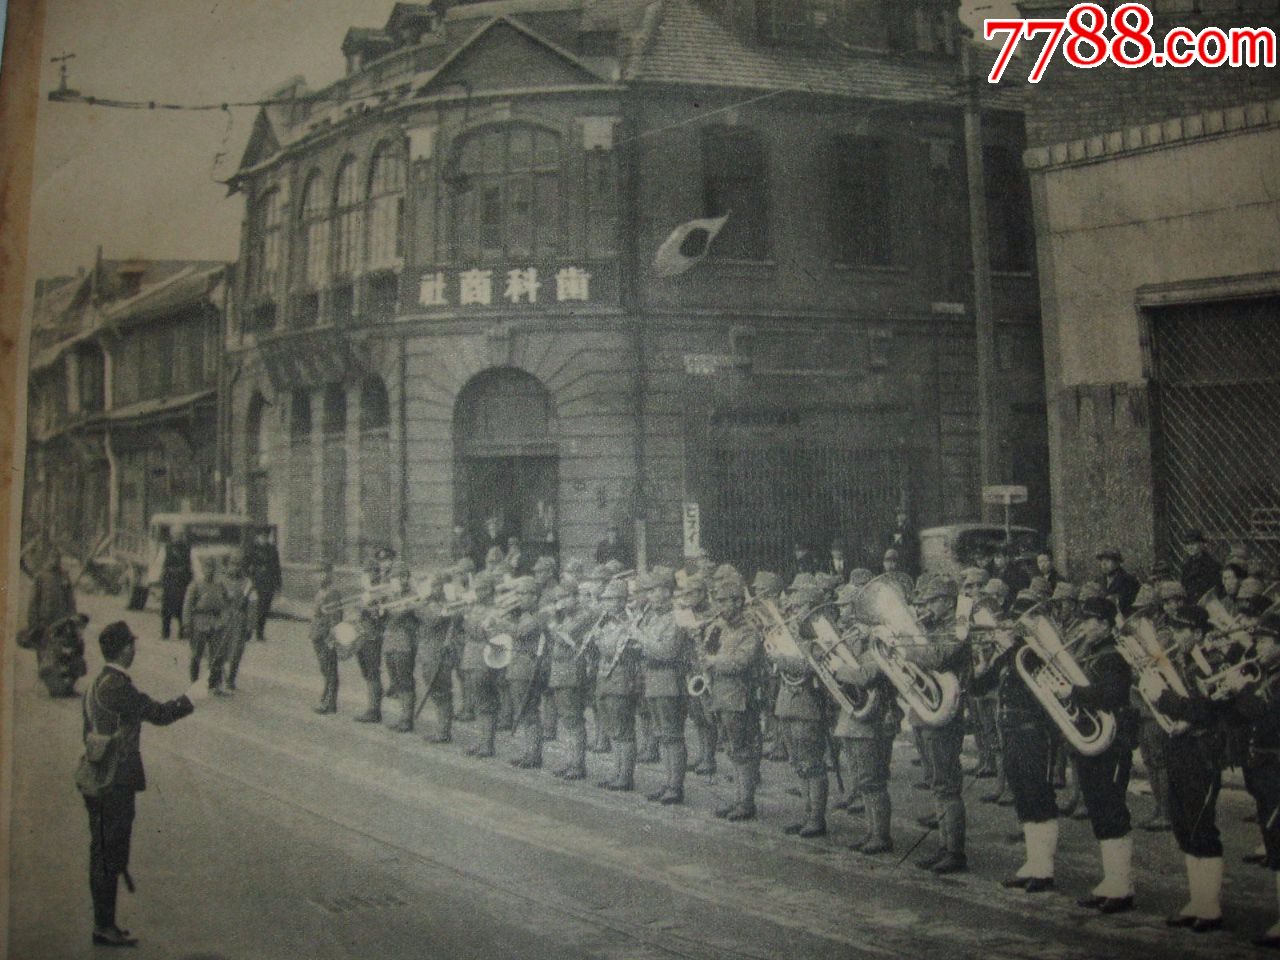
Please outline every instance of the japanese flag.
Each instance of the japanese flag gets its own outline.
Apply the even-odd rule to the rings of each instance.
[[[655,253],[653,272],[656,277],[665,278],[682,274],[694,266],[706,256],[712,243],[730,216],[726,214],[717,218],[696,219],[676,227]]]

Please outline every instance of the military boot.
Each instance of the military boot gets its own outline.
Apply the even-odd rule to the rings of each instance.
[[[413,732],[414,720],[417,703],[416,693],[410,690],[405,692],[400,698],[401,708],[401,715],[398,721],[390,727],[392,732],[403,733]]]
[[[717,766],[716,755],[718,747],[719,734],[718,725],[713,722],[707,724],[705,728],[705,743],[698,764],[694,767],[696,774],[710,776],[717,774]]]
[[[808,819],[798,834],[802,838],[812,838],[825,836],[827,832],[826,813],[829,790],[829,785],[825,771],[821,776],[807,779],[808,790],[810,801],[810,809]]]
[[[733,821],[751,820],[756,817],[755,795],[756,787],[759,781],[759,761],[736,765],[736,774],[740,792],[738,804],[727,814],[726,819]]]
[[[434,705],[436,720],[436,726],[435,733],[426,738],[428,742],[439,744],[452,742],[452,704],[446,700],[435,700]]]
[[[586,775],[587,734],[585,724],[581,724],[572,732],[571,741],[571,759],[561,773],[562,780],[574,781],[584,779]]]
[[[659,743],[659,750],[664,770],[664,781],[657,789],[646,794],[646,799],[653,802],[660,801],[666,791],[666,787],[671,778],[671,772],[672,754],[668,743]]]
[[[655,764],[659,762],[660,758],[657,738],[654,731],[654,725],[647,710],[637,711],[637,737],[639,744],[637,755],[637,762],[645,764]]]
[[[355,722],[364,723],[380,723],[382,719],[381,710],[382,690],[381,681],[367,681],[367,697],[368,705],[366,711],[353,718]]]
[[[617,779],[604,785],[608,790],[627,792],[634,790],[634,772],[637,759],[637,744],[633,741],[614,745],[617,756],[616,766],[617,772]]]
[[[931,868],[933,873],[943,875],[967,870],[967,860],[965,850],[965,810],[961,800],[948,801],[943,811],[941,820],[944,848],[944,854]]]
[[[542,729],[540,717],[536,714],[525,723],[523,730],[525,743],[525,752],[521,756],[510,761],[512,765],[522,769],[539,769],[542,765]]]
[[[480,758],[494,757],[495,751],[494,745],[497,719],[495,714],[479,714],[480,738],[478,743],[466,751],[468,755]]]
[[[550,693],[543,697],[542,722],[542,740],[547,741],[554,741],[558,738],[559,716],[554,694]]]
[[[789,824],[783,828],[783,832],[788,835],[799,835],[812,818],[812,792],[810,788],[811,781],[806,779],[801,782],[802,791],[805,799],[805,807],[803,819]]]
[[[683,803],[684,798],[684,783],[687,765],[687,748],[685,742],[681,741],[669,745],[671,760],[668,783],[660,799],[661,804],[671,805]]]
[[[865,801],[868,830],[867,838],[860,848],[860,852],[870,856],[893,851],[893,845],[891,835],[891,800],[887,792],[867,795]]]

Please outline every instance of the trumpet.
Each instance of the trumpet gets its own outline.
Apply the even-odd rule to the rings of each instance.
[[[1188,657],[1200,673],[1192,678],[1198,691],[1210,701],[1229,701],[1250,686],[1259,682],[1264,674],[1250,636],[1244,633],[1237,633],[1230,636],[1241,636],[1243,649],[1236,659],[1230,660],[1229,648],[1236,642],[1225,635],[1207,638],[1191,648]]]
[[[690,676],[686,682],[686,690],[692,697],[700,697],[706,694],[710,688],[710,678],[705,665],[705,658],[716,654],[720,647],[720,630],[716,628],[708,631],[703,638],[702,649],[699,653],[699,660],[704,663],[704,668],[699,672]]]
[[[367,608],[375,607],[395,597],[400,592],[400,585],[396,581],[372,586],[359,592],[349,594],[323,604],[319,609],[319,613],[323,615],[330,615],[341,612],[347,607],[358,605]]]

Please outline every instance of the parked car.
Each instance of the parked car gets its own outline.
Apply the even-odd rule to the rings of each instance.
[[[124,595],[129,609],[144,609],[153,591],[158,595],[165,549],[179,527],[185,531],[191,546],[193,575],[198,581],[203,575],[204,565],[211,560],[241,555],[259,531],[268,530],[272,543],[276,542],[277,531],[274,525],[260,523],[242,515],[222,513],[179,512],[153,514],[145,536],[133,531],[117,531],[115,554],[126,566]]]
[[[921,572],[957,576],[965,568],[982,562],[999,547],[1008,543],[1010,556],[1016,562],[1034,561],[1035,554],[1043,548],[1043,537],[1039,532],[1030,527],[1016,526],[1009,527],[1006,542],[1006,528],[1000,524],[962,523],[928,528],[919,532]]]

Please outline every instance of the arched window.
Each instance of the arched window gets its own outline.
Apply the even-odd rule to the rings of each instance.
[[[261,393],[255,391],[249,403],[245,424],[245,477],[246,511],[251,518],[259,522],[266,522],[268,511],[268,494],[266,472],[268,458],[266,433],[264,426],[266,402]]]
[[[275,299],[281,248],[281,211],[280,194],[277,189],[271,189],[262,195],[254,205],[250,220],[250,246],[248,262],[248,289],[251,299],[258,301]]]
[[[306,182],[300,207],[300,237],[303,289],[318,290],[326,285],[328,277],[327,265],[329,224],[327,205],[319,171],[312,171]]]
[[[560,174],[560,138],[553,132],[529,125],[514,124],[476,131],[457,146],[454,169],[446,174],[446,183],[451,188],[454,257],[461,261],[546,255],[554,252],[560,244],[559,194]]]
[[[367,248],[368,266],[370,270],[397,269],[402,265],[405,179],[406,164],[403,144],[384,142],[378,146],[371,161],[368,193]]]
[[[335,278],[342,282],[358,274],[361,264],[360,224],[361,220],[361,198],[359,189],[357,164],[352,156],[344,160],[336,179],[334,195],[334,260]]]

